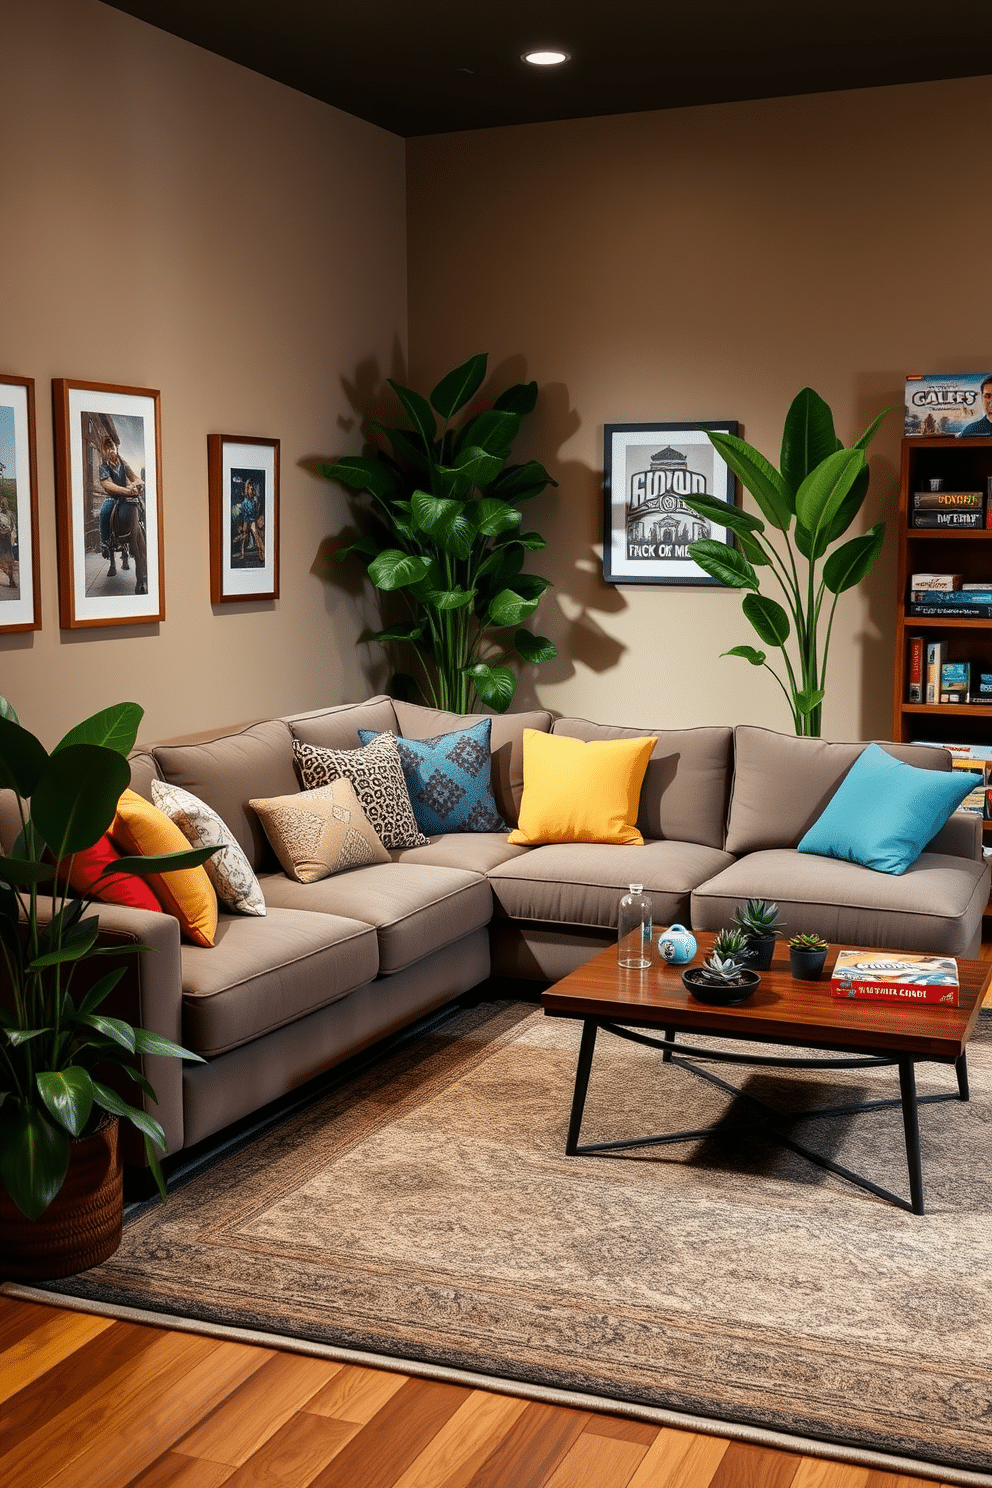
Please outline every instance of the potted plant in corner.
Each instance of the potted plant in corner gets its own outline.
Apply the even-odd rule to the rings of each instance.
[[[143,1136],[147,1160],[164,1200],[165,1187],[156,1147],[165,1148],[165,1135],[157,1119],[124,1099],[100,1077],[112,1066],[153,1100],[155,1093],[133,1062],[136,1055],[156,1055],[203,1061],[171,1040],[100,1011],[126,969],[119,965],[82,988],[79,969],[97,957],[118,957],[131,949],[98,945],[98,917],[86,913],[91,900],[72,896],[62,885],[74,855],[99,842],[113,820],[119,798],[131,780],[126,755],[133,746],[143,709],[127,702],[99,712],[70,731],[49,755],[37,738],[21,726],[11,705],[0,697],[0,786],[14,791],[21,827],[9,853],[0,855],[0,1252],[5,1276],[63,1276],[97,1263],[115,1250],[121,1235],[122,1181],[117,1146],[118,1119],[128,1120]],[[154,858],[118,858],[104,873],[155,874],[202,863],[216,848],[192,849]]]
[[[743,906],[739,906],[735,912],[735,923],[747,938],[748,949],[747,953],[749,964],[759,970],[769,969],[771,963],[776,939],[780,934],[778,905],[758,899],[749,899]]]
[[[550,580],[522,570],[527,554],[543,549],[547,542],[536,532],[523,532],[520,505],[556,483],[537,460],[514,466],[506,463],[523,417],[533,411],[538,391],[536,382],[513,385],[498,396],[493,407],[452,422],[472,401],[486,377],[487,356],[480,353],[442,378],[427,397],[388,379],[412,427],[403,430],[379,425],[393,452],[346,457],[323,466],[324,475],[370,496],[373,504],[371,530],[334,554],[339,561],[358,554],[377,590],[398,593],[408,614],[371,637],[378,643],[402,646],[420,668],[416,679],[399,672],[392,681],[398,696],[415,688],[434,707],[465,714],[483,704],[500,714],[513,700],[518,678],[506,663],[514,657],[533,664],[551,660],[558,654],[553,642],[525,628]]]
[[[818,980],[822,972],[828,950],[828,943],[819,935],[811,933],[800,933],[790,939],[789,944],[790,967],[792,978],[799,980]]]

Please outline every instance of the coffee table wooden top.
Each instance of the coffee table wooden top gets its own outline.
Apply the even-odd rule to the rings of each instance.
[[[908,1005],[832,998],[829,977],[840,946],[830,946],[821,981],[799,981],[791,978],[787,941],[778,940],[770,970],[761,971],[761,984],[746,1003],[726,1008],[702,1003],[691,997],[681,980],[682,967],[663,964],[652,949],[652,966],[642,972],[618,967],[616,946],[609,947],[542,994],[543,1011],[552,1016],[590,1018],[718,1036],[860,1052],[899,1053],[937,1060],[955,1060],[962,1054],[976,1024],[983,998],[992,978],[992,963],[956,957],[960,984],[959,1007]],[[690,964],[699,965],[712,946],[713,932],[697,932],[699,951]]]

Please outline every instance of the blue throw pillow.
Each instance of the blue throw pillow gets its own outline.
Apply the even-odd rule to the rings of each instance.
[[[974,779],[970,772],[933,770],[915,767],[898,760],[873,743],[860,754],[821,815],[798,844],[798,851],[847,860],[879,871],[899,875],[907,870],[973,787]]]
[[[492,832],[508,830],[496,807],[491,786],[490,718],[485,718],[469,728],[422,740],[395,739],[415,816],[420,829],[431,836],[459,832]],[[379,736],[374,730],[358,730],[363,746]]]

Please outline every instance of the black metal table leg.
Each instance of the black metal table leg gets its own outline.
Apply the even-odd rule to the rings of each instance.
[[[674,1030],[666,1027],[663,1031],[663,1037],[665,1041],[672,1042],[674,1039]],[[663,1062],[670,1062],[672,1059],[672,1048],[666,1048],[663,1053]]]
[[[962,1101],[968,1101],[970,1097],[966,1052],[955,1061],[955,1069],[957,1076],[959,1096]]]
[[[904,1057],[899,1060],[900,1084],[907,1156],[913,1213],[924,1214],[923,1183],[914,1060]]]
[[[584,1021],[577,1067],[569,1125],[565,1147],[565,1155],[576,1155],[582,1118],[597,1035],[597,1023],[590,1018]]]

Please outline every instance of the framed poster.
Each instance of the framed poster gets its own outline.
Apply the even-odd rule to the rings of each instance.
[[[721,586],[688,556],[688,543],[705,538],[733,545],[733,533],[700,516],[685,504],[684,497],[702,493],[736,504],[737,486],[732,472],[708,439],[704,427],[694,423],[606,424],[604,457],[605,495],[603,565],[605,581],[617,584],[668,584]],[[737,434],[737,421],[707,422],[710,429]]]
[[[41,625],[38,538],[37,473],[34,379],[0,374],[0,634],[39,629]]]
[[[208,454],[211,576],[211,603],[220,603],[279,598],[279,440],[260,437],[219,435],[208,435]]]
[[[60,624],[65,628],[151,623],[164,619],[164,569],[160,480],[161,450],[158,390],[58,379],[53,380],[60,610]]]

